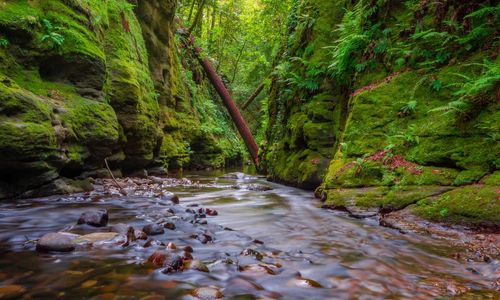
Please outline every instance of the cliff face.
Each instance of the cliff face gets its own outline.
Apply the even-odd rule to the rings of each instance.
[[[499,224],[498,175],[500,146],[498,142],[499,122],[499,72],[498,45],[490,37],[499,35],[498,10],[490,1],[461,2],[457,1],[327,1],[305,0],[296,2],[290,18],[288,44],[275,73],[269,104],[270,125],[267,131],[267,141],[262,154],[265,165],[272,179],[312,188],[322,185],[317,192],[327,204],[336,207],[361,207],[391,211],[418,202],[417,212],[430,218],[474,223],[482,222]]]
[[[229,159],[236,159],[242,154],[238,139],[224,112],[213,102],[210,90],[202,78],[197,83],[193,81],[189,64],[184,68],[181,64],[175,38],[174,14],[176,1],[138,1],[135,6],[124,0],[106,1],[9,1],[0,3],[0,198],[11,197],[47,184],[58,189],[74,190],[59,177],[73,178],[91,176],[105,176],[104,157],[118,174],[154,167],[211,166],[220,167]],[[200,125],[205,117],[213,120],[210,127],[205,129]],[[194,106],[201,101],[205,108],[202,112]],[[231,152],[223,151],[222,143],[235,150]]]

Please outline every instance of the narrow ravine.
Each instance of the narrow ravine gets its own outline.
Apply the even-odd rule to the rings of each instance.
[[[139,196],[108,195],[98,187],[94,193],[2,202],[0,208],[0,295],[23,298],[75,299],[80,298],[109,299],[120,297],[127,299],[164,299],[191,298],[210,299],[219,297],[245,299],[269,298],[280,299],[388,299],[426,299],[444,296],[466,295],[493,299],[499,295],[494,289],[499,277],[500,262],[497,257],[488,262],[462,261],[453,258],[452,254],[460,250],[450,246],[446,240],[412,234],[402,234],[396,230],[379,226],[377,218],[353,219],[342,213],[319,209],[321,203],[309,192],[268,182],[264,179],[239,173],[223,177],[221,172],[184,174],[186,179],[178,180],[154,178],[160,190],[174,192],[181,201],[177,206],[167,197],[156,197],[152,190]],[[123,223],[140,230],[146,225],[167,222],[175,225],[175,230],[165,229],[163,234],[148,236],[149,241],[134,240],[124,247],[125,235],[78,245],[75,251],[67,253],[37,252],[33,241],[46,233],[64,231],[76,234],[116,231],[116,224]],[[187,246],[192,247],[192,256],[200,265],[167,271],[165,266],[159,267],[146,261],[156,251],[185,257]],[[106,228],[76,224],[82,212],[103,208],[108,210],[109,220]],[[210,237],[204,241],[202,235]]]

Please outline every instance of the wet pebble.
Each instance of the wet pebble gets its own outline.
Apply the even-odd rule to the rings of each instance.
[[[178,248],[177,247],[175,243],[171,242],[168,243],[166,248],[170,250],[174,250]]]
[[[193,248],[190,246],[185,246],[183,249],[184,251],[189,253],[193,253]]]
[[[292,287],[309,288],[319,288],[323,287],[317,282],[313,280],[305,278],[295,278],[289,281],[288,281],[287,285]]]
[[[115,232],[96,232],[98,233],[93,233],[85,235],[82,236],[75,239],[74,242],[78,244],[81,243],[93,243],[112,240],[114,238],[119,234]]]
[[[217,216],[218,214],[218,213],[215,209],[211,209],[207,208],[205,211],[206,215],[211,216]]]
[[[143,227],[142,231],[148,235],[159,235],[164,233],[165,232],[163,226],[162,226],[158,224],[148,224]]]
[[[88,211],[81,214],[80,218],[78,220],[77,224],[82,225],[80,224],[85,224],[90,225],[96,227],[103,227],[107,225],[109,216],[107,210],[103,209],[99,210],[93,211]]]
[[[140,230],[134,230],[134,234],[136,239],[141,240],[146,240],[148,239],[148,235],[144,232]]]
[[[171,230],[175,230],[176,228],[175,224],[170,222],[166,223],[162,226],[165,228]]]
[[[165,192],[161,195],[161,199],[164,200],[170,201],[175,204],[179,204],[180,202],[178,196],[170,192]]]
[[[216,299],[220,299],[224,297],[223,293],[217,288],[209,287],[203,287],[190,291],[190,295],[199,299],[208,300]]]
[[[206,234],[199,234],[195,236],[194,237],[198,240],[203,244],[206,244],[213,241],[213,239],[210,235]]]
[[[0,299],[14,299],[19,297],[24,293],[26,292],[26,288],[20,285],[6,285],[4,286],[0,286]]]
[[[38,251],[45,252],[53,251],[58,252],[69,252],[74,250],[76,246],[73,238],[69,235],[61,233],[48,233],[43,236],[38,240],[36,248]]]
[[[182,258],[178,255],[172,252],[168,251],[156,251],[148,258],[148,262],[153,264],[157,268],[166,268],[161,272],[167,273],[174,272],[179,270],[183,267],[183,263]]]
[[[111,232],[115,232],[117,233],[126,235],[128,233],[129,229],[131,226],[128,225],[123,223],[117,223],[119,224],[112,225],[110,229]]]
[[[198,260],[191,260],[189,264],[189,269],[194,270],[201,271],[199,272],[204,272],[208,273],[209,271],[209,269],[202,261]]]

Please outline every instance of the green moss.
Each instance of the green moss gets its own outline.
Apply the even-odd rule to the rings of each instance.
[[[469,225],[491,224],[500,225],[500,201],[497,186],[472,185],[455,189],[442,195],[436,199],[429,199],[420,201],[414,212],[425,218],[436,221],[454,223],[459,223]]]
[[[500,181],[500,171],[495,171],[494,173],[484,177],[480,182],[483,184],[490,185],[499,185]]]
[[[469,184],[473,183],[477,183],[482,177],[484,177],[487,173],[488,172],[482,169],[473,169],[471,170],[465,170],[459,173],[453,184],[457,186]]]

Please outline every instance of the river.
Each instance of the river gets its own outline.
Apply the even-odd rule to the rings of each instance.
[[[83,298],[106,299],[184,299],[220,296],[237,299],[273,298],[278,299],[429,299],[466,293],[463,299],[493,299],[500,296],[493,288],[493,282],[500,278],[500,262],[495,259],[489,262],[459,261],[451,257],[455,250],[445,240],[410,234],[402,234],[396,230],[379,226],[377,218],[353,219],[342,213],[320,209],[321,204],[311,192],[268,182],[263,178],[240,174],[232,178],[222,178],[220,172],[197,172],[183,175],[191,181],[169,185],[167,189],[178,195],[181,204],[175,205],[155,197],[135,196],[92,196],[87,194],[0,202],[0,299],[3,287],[8,290],[3,295],[27,299],[78,299]],[[38,253],[30,242],[49,232],[68,231],[80,234],[109,229],[74,225],[82,212],[94,208],[106,208],[109,213],[109,224],[125,223],[140,230],[146,223],[157,222],[164,210],[171,207],[175,208],[176,216],[169,216],[177,228],[151,238],[159,241],[145,248],[139,243],[124,247],[116,243],[98,243],[93,246],[80,247],[69,253]],[[145,262],[155,250],[166,248],[158,242],[174,242],[179,250],[185,246],[193,247],[192,256],[206,265],[211,272],[202,272],[192,269],[165,274]],[[208,224],[192,222],[182,214],[186,209],[197,210],[203,207],[217,210],[218,215],[204,218]],[[193,236],[206,232],[213,240],[204,244]],[[205,291],[199,287],[213,287]],[[262,191],[264,186],[272,189]]]

